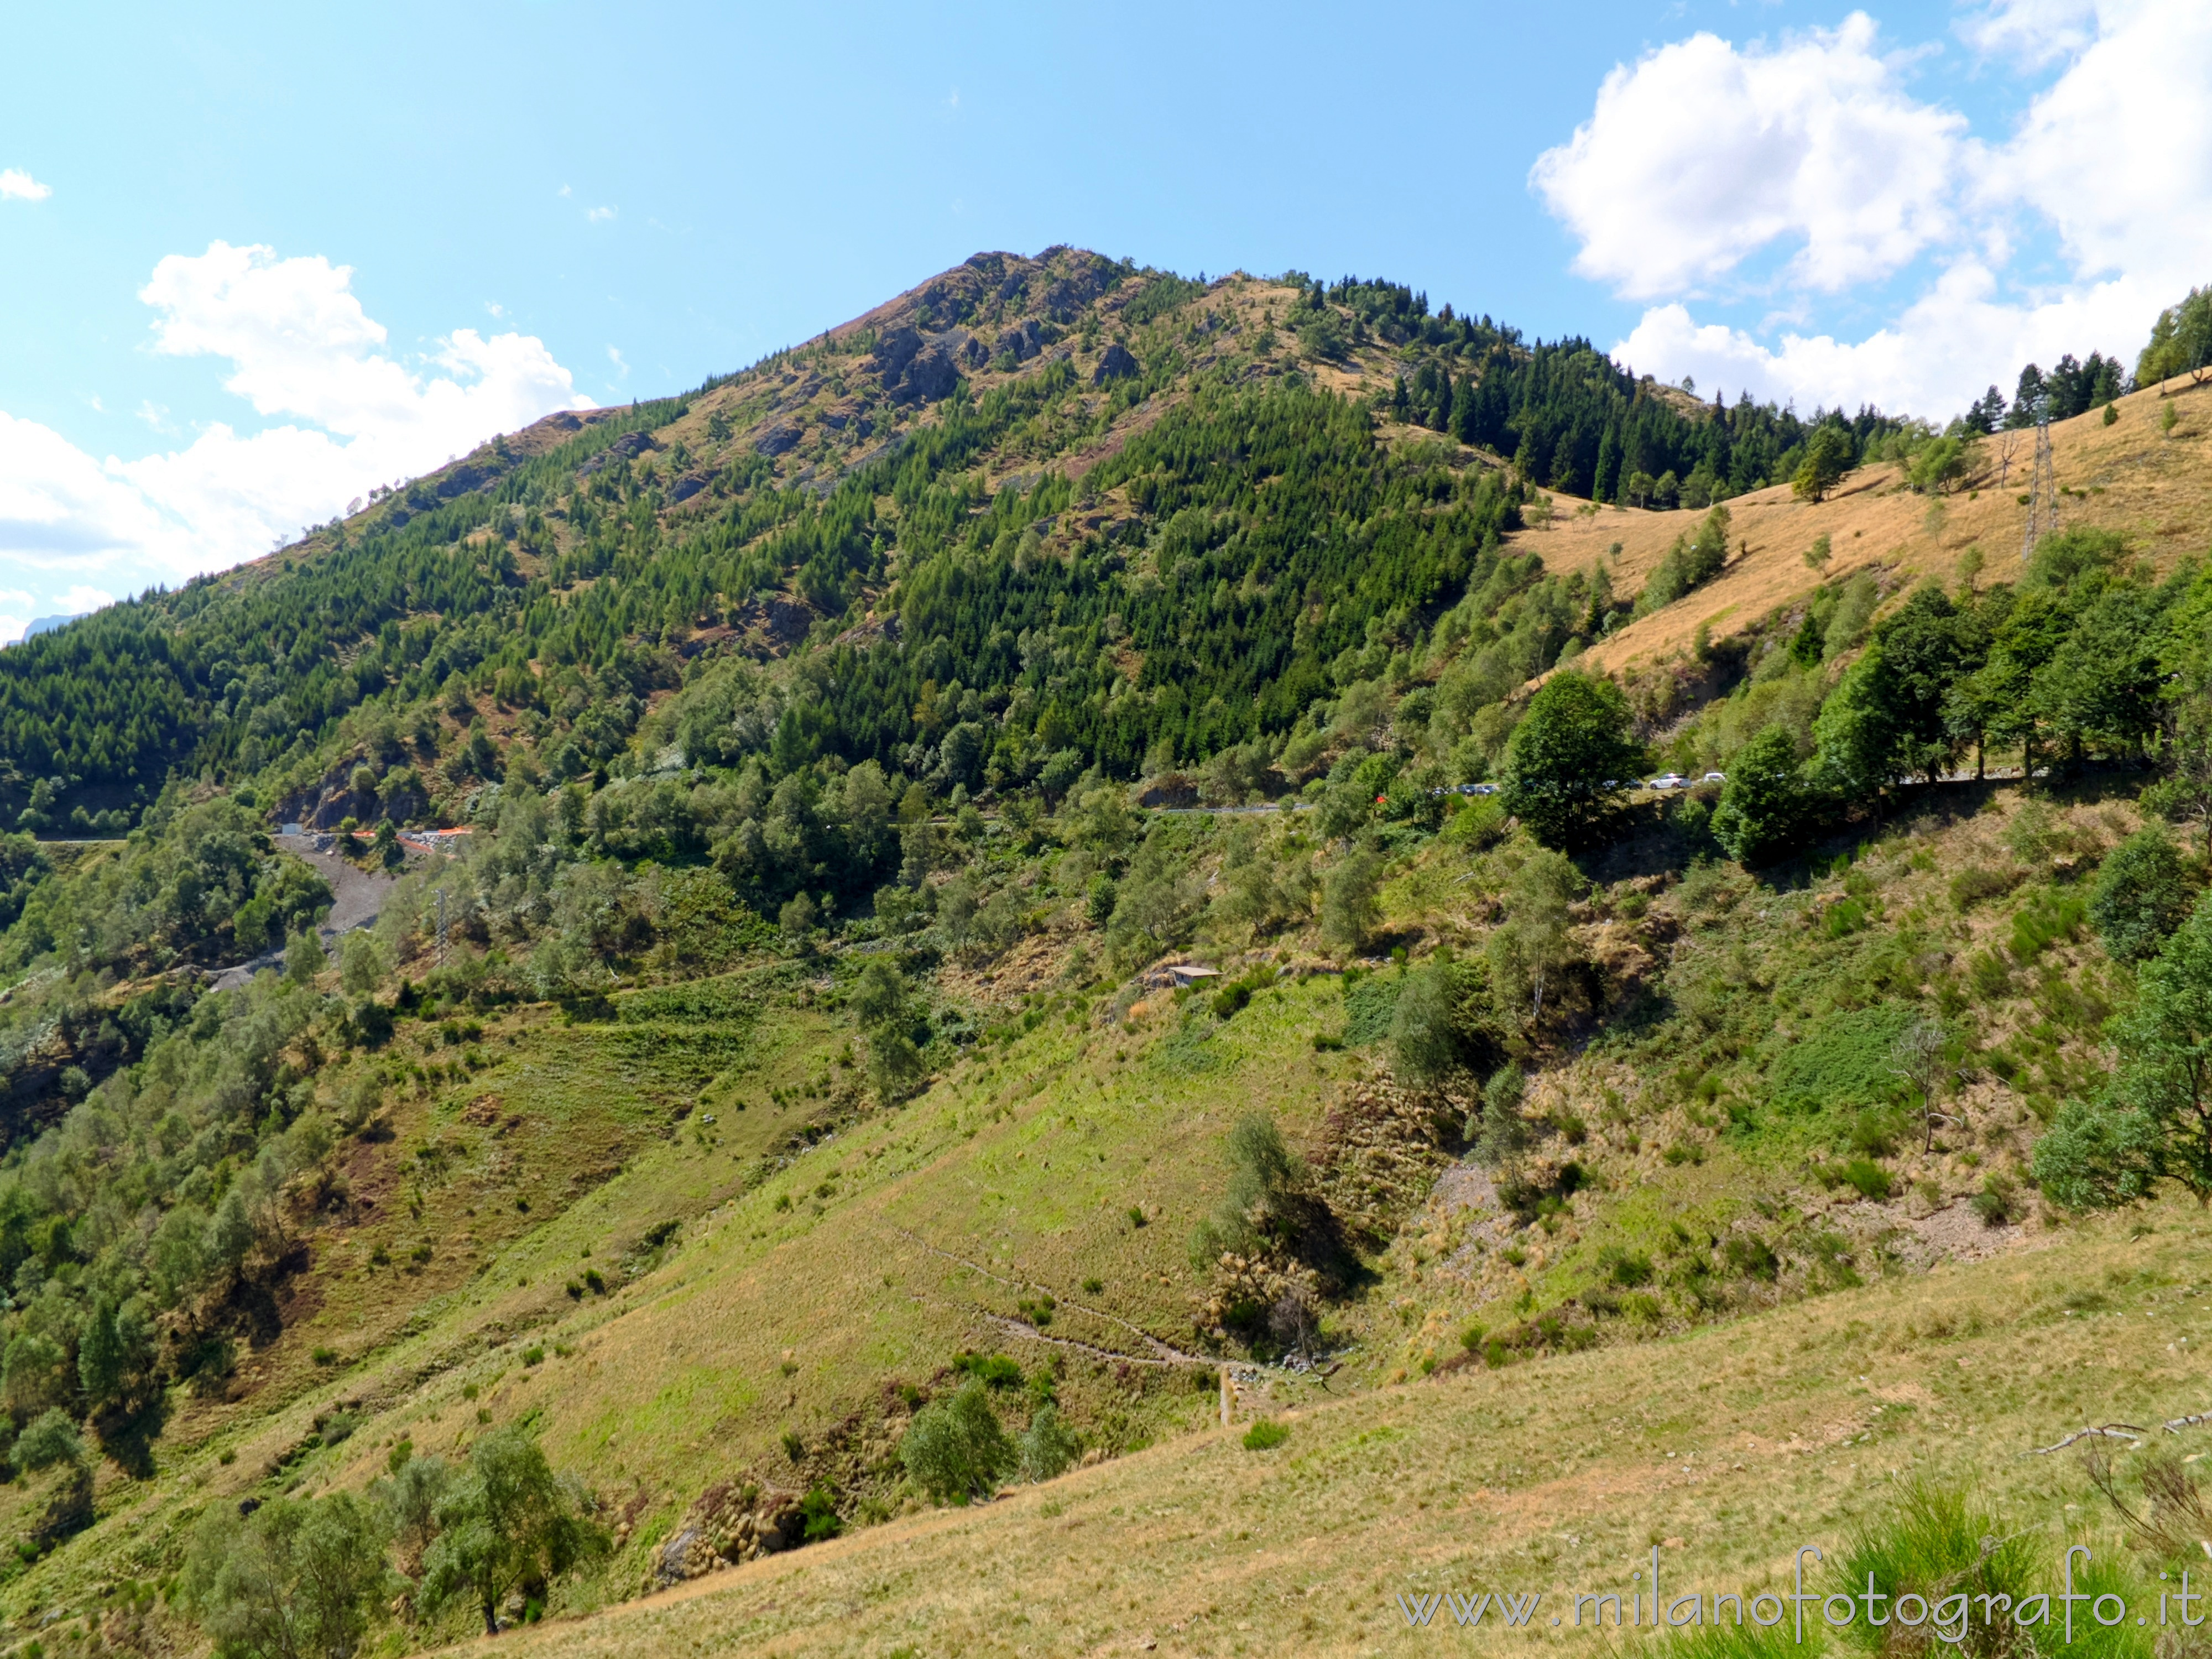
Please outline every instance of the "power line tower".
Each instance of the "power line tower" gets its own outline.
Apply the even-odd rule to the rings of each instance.
[[[2050,435],[2050,408],[2048,398],[2040,398],[2036,403],[2036,447],[2021,556],[2024,563],[2031,557],[2037,544],[2044,537],[2056,533],[2058,527],[2058,502]]]

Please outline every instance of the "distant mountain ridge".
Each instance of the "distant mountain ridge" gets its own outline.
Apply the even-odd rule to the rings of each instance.
[[[27,640],[58,629],[69,623],[92,613],[88,612],[59,613],[35,618],[27,627],[21,639]]]

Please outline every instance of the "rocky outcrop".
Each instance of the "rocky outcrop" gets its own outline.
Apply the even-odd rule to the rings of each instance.
[[[1053,337],[1047,325],[1034,318],[1024,319],[1017,326],[1007,328],[1000,334],[995,344],[996,353],[1012,356],[1017,362],[1025,362],[1036,356]]]
[[[732,624],[741,632],[757,631],[764,643],[773,648],[781,649],[805,637],[817,614],[804,602],[774,593],[763,599],[755,599],[732,613]]]
[[[784,422],[771,428],[755,442],[754,448],[760,455],[771,458],[787,453],[797,446],[802,436],[801,429],[795,423]]]
[[[1137,796],[1137,805],[1146,809],[1188,807],[1197,805],[1199,792],[1195,781],[1182,773],[1168,773],[1146,782]]]
[[[653,1558],[647,1589],[656,1589],[798,1546],[802,1540],[804,1522],[798,1493],[722,1483],[708,1489]]]
[[[589,476],[621,459],[630,459],[658,447],[648,433],[639,431],[626,434],[616,439],[604,449],[586,460],[578,470],[579,476]]]
[[[1141,372],[1138,360],[1122,345],[1118,342],[1109,344],[1102,354],[1092,377],[1094,386],[1103,386],[1117,380],[1137,377]]]

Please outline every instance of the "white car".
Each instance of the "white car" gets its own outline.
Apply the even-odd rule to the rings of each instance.
[[[1707,783],[1723,783],[1726,782],[1725,775],[1718,771],[1710,771],[1703,775],[1702,781]]]
[[[1651,779],[1648,787],[1655,790],[1668,790],[1688,787],[1689,781],[1682,775],[1670,773]]]

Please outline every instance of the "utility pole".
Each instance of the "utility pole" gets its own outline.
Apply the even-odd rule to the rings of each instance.
[[[2058,503],[2049,429],[2050,408],[2048,397],[2037,399],[2036,447],[2021,556],[2024,563],[2031,557],[2040,538],[2057,532]]]

